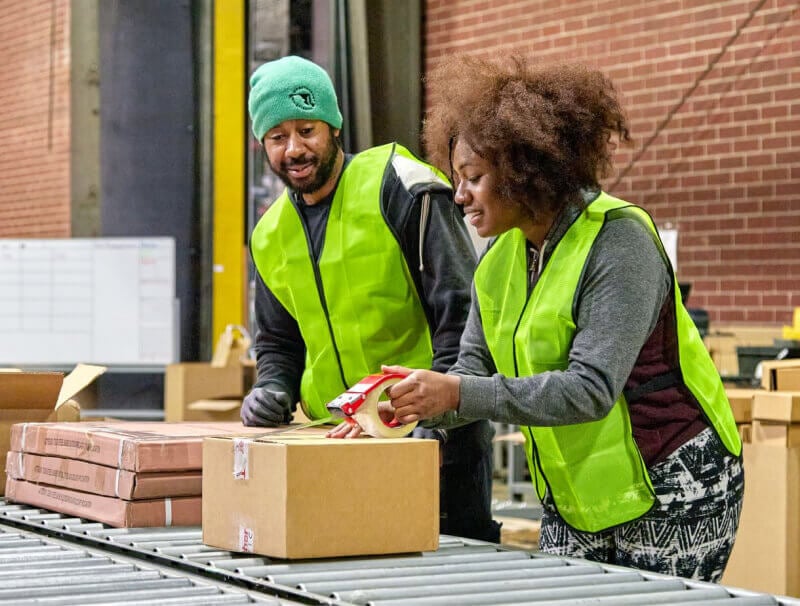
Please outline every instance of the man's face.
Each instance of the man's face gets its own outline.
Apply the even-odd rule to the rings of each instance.
[[[267,131],[264,137],[263,143],[271,170],[287,185],[303,194],[313,194],[339,175],[333,174],[340,148],[337,138],[339,131],[330,127],[326,122],[315,120],[288,120]]]

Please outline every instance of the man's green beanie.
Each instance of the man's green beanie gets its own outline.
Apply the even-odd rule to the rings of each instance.
[[[260,143],[267,131],[286,120],[299,119],[321,120],[338,129],[342,127],[342,118],[332,81],[324,69],[312,62],[297,56],[289,56],[261,65],[251,76],[248,106],[254,135]]]

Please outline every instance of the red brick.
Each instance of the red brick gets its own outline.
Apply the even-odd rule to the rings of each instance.
[[[70,235],[69,126],[69,0],[55,0],[54,59],[52,76],[53,104],[51,114],[47,92],[50,84],[51,2],[47,0],[28,0],[27,2],[7,3],[0,19],[0,52],[3,56],[4,67],[0,80],[0,134],[3,142],[0,160],[0,237],[63,237]],[[48,123],[51,135],[48,140]]]

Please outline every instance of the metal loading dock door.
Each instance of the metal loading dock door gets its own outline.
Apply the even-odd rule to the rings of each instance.
[[[800,600],[786,598],[585,561],[510,549],[498,545],[443,536],[438,551],[406,555],[289,562],[217,550],[202,544],[200,527],[143,528],[113,529],[102,524],[0,500],[0,604],[236,604],[240,603],[362,605],[490,604],[585,605],[653,605],[800,606]],[[116,596],[112,600],[106,590],[113,585]]]

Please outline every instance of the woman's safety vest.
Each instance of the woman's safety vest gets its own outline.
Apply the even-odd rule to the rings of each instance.
[[[576,220],[556,246],[529,296],[527,290],[526,238],[520,230],[514,229],[501,235],[481,260],[475,275],[475,284],[486,340],[498,371],[508,377],[522,377],[548,371],[566,370],[576,325],[573,313],[574,300],[581,274],[593,244],[604,222],[618,215],[637,219],[650,229],[665,259],[666,255],[651,218],[641,209],[602,192]],[[595,532],[634,520],[648,511],[655,502],[654,491],[642,457],[634,440],[627,402],[622,394],[605,417],[596,421],[553,427],[523,427],[528,463],[538,496],[542,500],[548,487],[561,518],[577,530]],[[741,444],[732,413],[719,376],[694,324],[681,301],[678,286],[673,275],[677,321],[681,378],[700,404],[704,414],[731,453],[739,456]]]
[[[297,322],[306,348],[305,367],[302,375],[300,395],[302,408],[311,420],[330,416],[325,404],[368,375],[380,371],[381,364],[399,364],[414,368],[430,368],[433,354],[430,331],[423,308],[398,241],[384,219],[381,210],[381,195],[385,177],[391,165],[405,167],[417,177],[446,184],[442,176],[399,145],[387,144],[355,155],[343,171],[332,202],[319,260],[315,261],[310,242],[299,214],[286,192],[270,207],[257,224],[251,239],[251,248],[257,270],[268,288]]]

